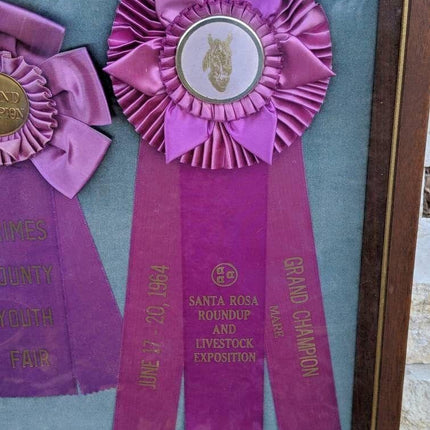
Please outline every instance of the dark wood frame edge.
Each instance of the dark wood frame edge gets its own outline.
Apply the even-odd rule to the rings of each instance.
[[[352,430],[394,430],[399,428],[400,424],[403,384],[418,220],[428,119],[430,88],[430,28],[428,24],[430,13],[430,2],[426,0],[380,0],[379,7],[377,49],[367,185],[366,206],[359,302]]]

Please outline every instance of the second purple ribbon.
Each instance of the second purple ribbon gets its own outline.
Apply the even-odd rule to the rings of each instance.
[[[110,114],[96,71],[85,48],[59,53],[65,32],[64,28],[44,18],[20,8],[0,1],[0,181],[3,201],[0,212],[0,397],[29,397],[89,393],[115,387],[117,383],[121,330],[121,317],[95,246],[76,196],[98,167],[110,144],[110,140],[90,126],[110,124]]]

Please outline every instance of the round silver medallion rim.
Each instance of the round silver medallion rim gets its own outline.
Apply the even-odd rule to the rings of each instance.
[[[22,121],[18,127],[17,127],[12,131],[5,133],[1,133],[0,131],[0,137],[7,137],[12,135],[20,130],[26,123],[27,122],[30,111],[30,103],[26,92],[21,84],[15,79],[8,75],[4,73],[0,72],[0,79],[3,77],[10,81],[18,87],[19,87],[25,97],[26,103],[25,113],[23,121]]]
[[[228,104],[239,100],[245,97],[253,91],[258,84],[263,74],[265,57],[263,45],[257,33],[246,23],[236,18],[223,15],[217,15],[202,19],[190,26],[181,37],[178,44],[176,55],[176,68],[180,81],[189,92],[199,100],[213,104]],[[182,67],[182,55],[184,47],[190,36],[199,28],[211,22],[225,22],[233,24],[244,30],[251,38],[257,48],[259,59],[258,63],[259,65],[255,78],[249,87],[238,95],[232,98],[221,100],[212,99],[204,96],[192,88],[185,77]]]

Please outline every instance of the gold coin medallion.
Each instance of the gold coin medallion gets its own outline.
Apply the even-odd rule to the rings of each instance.
[[[20,129],[26,123],[29,113],[30,105],[26,93],[20,84],[16,80],[5,74],[0,73],[0,137],[11,135]]]

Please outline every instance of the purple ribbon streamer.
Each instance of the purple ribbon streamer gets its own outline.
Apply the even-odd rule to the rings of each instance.
[[[117,364],[120,346],[121,317],[113,296],[77,199],[69,200],[54,190],[28,161],[15,166],[0,169],[0,181],[3,191],[3,199],[9,204],[0,206],[0,233],[1,237],[0,270],[1,297],[0,310],[0,397],[46,396],[78,393],[78,388],[83,394],[116,386],[117,379]]]
[[[120,378],[116,407],[115,430],[138,429],[171,430],[175,428],[180,385],[185,353],[186,424],[187,430],[196,430],[203,425],[208,429],[263,428],[264,299],[266,220],[267,166],[261,165],[251,169],[233,171],[206,172],[175,164],[165,166],[163,156],[142,144],[139,160],[124,328]],[[196,339],[205,338],[237,338],[250,339],[243,350],[250,359],[248,363],[195,363]],[[239,311],[247,316],[245,321],[224,321],[225,325],[236,324],[237,334],[213,335],[215,323],[198,321],[198,311],[205,308],[189,307],[190,295],[222,296],[227,306],[206,308]],[[239,277],[236,284],[229,288],[222,288],[212,282],[212,272],[216,265],[228,260],[237,268]],[[256,297],[257,303],[252,306],[241,303],[245,296]],[[207,353],[218,352],[234,353],[239,351],[230,348],[200,351]],[[254,201],[260,202],[262,210],[254,211]],[[238,304],[230,305],[230,296],[234,296]],[[165,296],[159,293],[164,291],[164,281],[168,284]]]
[[[338,410],[322,296],[307,189],[301,139],[299,139],[287,150],[285,155],[276,160],[269,173],[269,186],[267,237],[266,321],[266,352],[279,429],[284,430],[314,430],[317,425],[318,430],[341,430]]]
[[[258,430],[263,428],[264,333],[265,291],[265,267],[267,208],[267,182],[268,166],[262,164],[251,169],[243,169],[232,171],[206,171],[188,166],[181,166],[182,237],[184,307],[185,373],[185,421],[187,430],[228,430],[247,429]]]
[[[120,376],[117,397],[114,429],[119,430],[171,430],[175,428],[183,367],[182,286],[182,271],[180,209],[179,167],[177,162],[166,167],[164,157],[148,146],[142,145],[140,149],[136,188],[128,283],[127,288]]]

